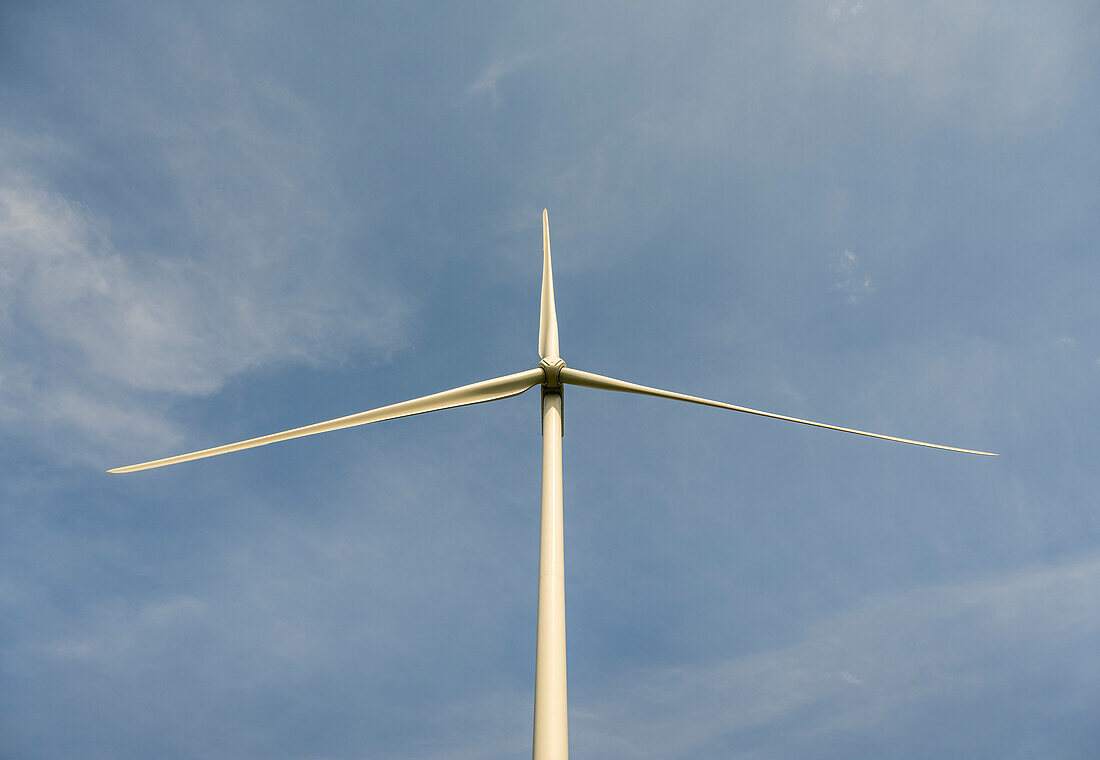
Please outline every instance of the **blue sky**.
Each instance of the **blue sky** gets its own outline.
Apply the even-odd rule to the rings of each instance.
[[[1002,453],[997,460],[948,454],[645,398],[570,389],[564,443],[571,748],[577,758],[1094,758],[1100,750],[1100,489],[1094,461],[1100,442],[1099,258],[1100,14],[1092,3],[809,1],[778,4],[320,4],[5,4],[0,12],[0,756],[49,758],[506,758],[530,752],[540,462],[537,390],[503,402],[359,428],[130,476],[105,476],[105,469],[326,419],[535,366],[543,206],[550,208],[563,358],[577,369],[826,422]]]

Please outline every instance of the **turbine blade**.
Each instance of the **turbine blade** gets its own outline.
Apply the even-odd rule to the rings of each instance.
[[[961,448],[925,442],[852,429],[738,406],[706,399],[648,387],[566,367],[560,370],[560,379],[564,383],[605,390],[618,391],[671,399],[704,405],[822,428],[920,446],[952,451],[997,457],[996,453]]]
[[[543,215],[543,237],[544,259],[542,286],[539,340],[539,353],[541,358],[555,358],[559,356],[558,330],[554,294],[549,232],[548,212],[544,208]]]
[[[226,445],[152,461],[108,470],[109,473],[126,473],[169,465],[228,453],[290,439],[391,419],[495,400],[519,394],[542,382],[544,375],[542,369],[536,369],[483,381],[434,394],[327,421]]]

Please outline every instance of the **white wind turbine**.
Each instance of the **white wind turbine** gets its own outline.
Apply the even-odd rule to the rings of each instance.
[[[539,343],[540,362],[536,368],[323,422],[208,449],[109,470],[110,473],[128,473],[223,454],[308,435],[471,404],[493,401],[522,393],[537,385],[542,385],[543,472],[542,481],[533,752],[533,760],[566,760],[568,754],[566,649],[561,438],[564,384],[667,398],[892,441],[952,451],[991,456],[996,454],[850,429],[643,386],[567,367],[560,357],[550,251],[548,213],[543,211],[543,246],[544,250]]]

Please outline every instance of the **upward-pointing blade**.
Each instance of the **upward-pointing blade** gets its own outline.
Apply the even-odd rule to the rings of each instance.
[[[852,429],[807,420],[738,406],[706,399],[648,387],[566,367],[560,370],[560,380],[564,383],[600,389],[633,393],[677,400],[720,408],[854,434],[920,446],[952,451],[990,456],[997,456],[994,452],[979,451],[919,441]]]
[[[545,373],[537,368],[523,372],[484,381],[419,398],[327,421],[222,446],[109,470],[110,473],[126,473],[169,465],[265,445],[276,442],[380,421],[495,400],[519,394],[542,382]]]
[[[554,296],[553,280],[551,260],[548,216],[548,212],[544,208],[543,215],[543,237],[544,259],[541,300],[540,326],[539,337],[539,353],[541,358],[559,358],[558,329]]]

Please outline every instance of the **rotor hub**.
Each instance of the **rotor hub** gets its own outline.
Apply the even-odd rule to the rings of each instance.
[[[544,390],[559,391],[562,387],[560,372],[568,365],[559,357],[551,358],[543,358],[538,365],[543,371],[544,375],[544,380],[542,386]]]

